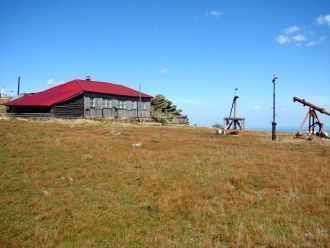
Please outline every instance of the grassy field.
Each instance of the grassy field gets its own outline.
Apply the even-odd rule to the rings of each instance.
[[[143,126],[105,122],[81,121],[47,121],[7,119],[1,118],[0,124],[0,246],[25,247],[221,247],[297,247],[329,247],[330,208],[330,140],[315,141],[296,140],[286,134],[279,134],[277,142],[271,142],[269,133],[255,132],[244,132],[239,136],[224,137],[215,135],[214,130],[206,128]]]

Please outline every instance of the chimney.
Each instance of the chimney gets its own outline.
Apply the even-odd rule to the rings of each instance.
[[[21,94],[20,93],[20,75],[18,78],[18,82],[17,95]]]
[[[90,76],[86,76],[86,81],[91,81],[91,80]]]

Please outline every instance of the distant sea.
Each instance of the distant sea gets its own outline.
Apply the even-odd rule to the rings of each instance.
[[[277,128],[276,131],[279,132],[288,133],[292,133],[294,134],[298,132],[299,130],[299,128],[284,128],[280,127],[282,128]],[[271,127],[269,128],[246,128],[246,130],[257,131],[267,131],[271,132]],[[330,131],[330,130],[326,130],[324,131],[328,133],[329,135]],[[304,127],[303,131],[307,131],[306,127],[305,129]]]

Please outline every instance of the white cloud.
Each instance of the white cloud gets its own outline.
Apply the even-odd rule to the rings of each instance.
[[[290,43],[290,37],[286,35],[281,35],[277,36],[276,40],[279,44],[283,44]]]
[[[328,15],[322,15],[318,17],[317,18],[316,20],[317,24],[322,25],[326,25],[330,27],[330,14],[326,14]]]
[[[306,30],[306,26],[300,26],[294,25],[288,27],[284,29],[280,33],[275,39],[276,42],[281,45],[291,43],[297,46],[298,47],[312,47],[318,45],[323,42],[326,38],[326,36],[314,35],[314,34],[313,30]],[[316,18],[316,23],[319,25],[324,25],[330,27],[330,13],[325,15],[321,15]]]
[[[47,85],[51,87],[52,86],[60,85],[61,84],[66,83],[64,81],[60,81],[56,82],[54,79],[50,79],[47,81]]]
[[[217,18],[221,16],[222,14],[223,13],[218,10],[213,10],[208,12],[205,12],[204,16],[205,14],[205,16],[209,16],[209,15]]]
[[[49,79],[47,83],[49,85],[53,85],[55,83],[54,79]]]
[[[305,40],[306,39],[304,35],[300,34],[298,34],[293,37],[291,38],[295,41],[300,42]]]
[[[164,68],[160,70],[160,73],[163,74],[167,74],[169,70],[166,68]]]
[[[254,106],[253,108],[257,110],[260,110],[262,108],[259,106]]]
[[[312,40],[305,45],[309,47],[315,46],[323,42],[326,38],[327,37],[323,36],[321,37],[317,40]]]
[[[314,46],[318,44],[318,42],[319,41],[313,40],[309,42],[305,45],[308,46]]]
[[[217,17],[221,16],[223,14],[217,10],[213,10],[215,11],[211,11],[210,14],[211,15]]]
[[[325,40],[325,36],[315,37],[312,30],[308,30],[304,27],[301,28],[297,26],[290,26],[286,28],[282,30],[282,31],[275,39],[276,42],[281,45],[288,44],[290,43],[295,45],[298,47],[308,47],[315,46],[319,44],[323,41]],[[324,20],[326,19],[323,15],[321,19],[320,17],[317,19]],[[330,13],[329,15],[329,25],[330,23]],[[321,22],[323,21],[318,21]]]
[[[283,44],[291,43],[291,41],[292,41],[296,42],[305,40],[305,36],[301,34],[296,34],[298,35],[293,36],[296,32],[300,31],[300,28],[297,26],[290,26],[286,28],[281,32],[281,34],[276,37],[277,44],[278,43],[282,45]]]
[[[298,26],[291,26],[285,29],[284,30],[285,35],[286,34],[290,34],[296,32],[298,32],[300,30]]]

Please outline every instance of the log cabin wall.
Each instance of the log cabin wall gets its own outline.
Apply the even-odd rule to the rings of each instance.
[[[140,117],[148,119],[150,118],[150,99],[142,99],[141,103],[140,105],[139,98],[119,96],[115,95],[100,94],[94,93],[85,93],[84,98],[84,113],[85,117],[90,118],[107,118],[111,117],[118,118],[136,118]]]
[[[50,116],[51,118],[50,109],[49,107],[29,106],[8,106],[7,105],[6,110],[8,116],[21,117],[44,117],[49,118]]]
[[[51,108],[51,116],[57,118],[67,119],[82,118],[84,117],[84,94],[80,94],[80,95],[74,97],[61,103],[59,103],[55,105]]]

